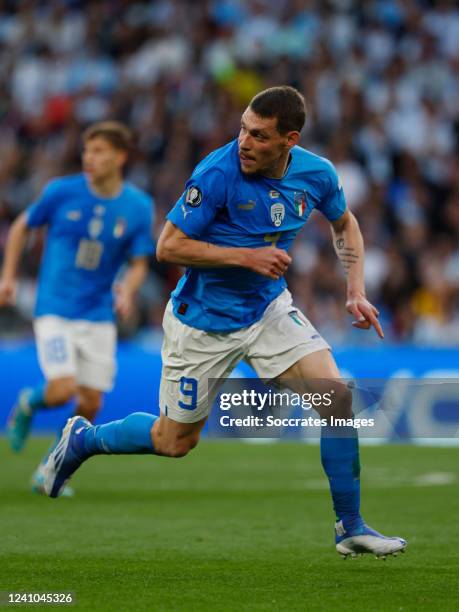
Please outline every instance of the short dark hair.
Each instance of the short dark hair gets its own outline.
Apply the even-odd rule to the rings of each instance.
[[[97,137],[103,138],[111,144],[115,148],[124,151],[129,152],[132,146],[133,137],[130,129],[122,123],[117,121],[101,121],[90,126],[83,132],[82,139],[84,144]]]
[[[264,90],[257,94],[251,101],[249,105],[252,111],[261,117],[266,118],[277,118],[277,128],[280,133],[286,133],[290,131],[296,131],[300,132],[304,125],[306,117],[306,110],[304,97],[299,91],[290,86],[276,86]]]

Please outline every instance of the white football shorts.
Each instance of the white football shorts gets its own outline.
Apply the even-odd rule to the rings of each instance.
[[[102,391],[108,391],[112,389],[116,368],[116,326],[110,322],[95,322],[84,320],[74,320],[52,315],[46,315],[34,319],[34,329],[38,353],[39,363],[46,380],[51,380],[64,377],[74,377],[79,385]]]
[[[197,422],[208,415],[218,391],[219,384],[209,390],[209,379],[225,379],[242,359],[253,367],[260,378],[270,380],[277,377],[304,356],[330,347],[304,315],[292,303],[292,296],[287,289],[267,307],[262,319],[248,327],[229,333],[211,333],[185,325],[173,314],[171,300],[167,306],[163,320],[164,336],[162,351],[162,373],[160,389],[160,410],[174,421],[189,423]]]

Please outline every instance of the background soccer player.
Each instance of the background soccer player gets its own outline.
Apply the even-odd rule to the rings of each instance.
[[[170,213],[158,243],[158,259],[188,266],[174,293],[164,316],[163,368],[160,393],[161,417],[138,412],[118,421],[95,427],[79,417],[69,421],[59,444],[47,463],[46,490],[53,498],[80,464],[91,455],[103,453],[152,453],[174,457],[186,455],[197,443],[217,389],[208,390],[208,380],[225,378],[242,358],[251,364],[262,379],[284,378],[296,391],[306,387],[311,379],[321,379],[336,392],[331,409],[320,416],[352,417],[351,394],[342,381],[328,344],[294,306],[283,277],[291,261],[287,251],[314,208],[320,211],[330,221],[335,248],[347,274],[347,309],[355,318],[354,326],[367,329],[373,326],[382,339],[383,335],[376,309],[366,300],[363,276],[363,243],[358,224],[346,205],[338,177],[330,162],[297,146],[306,115],[303,97],[292,87],[275,87],[257,94],[243,114],[239,138],[209,155],[196,167],[184,193]],[[321,441],[322,463],[329,479],[336,517],[336,550],[345,555],[371,551],[379,557],[405,550],[406,542],[400,538],[386,538],[366,526],[360,514],[360,473],[357,434],[352,427],[337,429],[324,426]]]
[[[76,396],[76,413],[92,422],[101,407],[103,392],[111,389],[115,372],[116,328],[114,322],[115,311],[125,318],[131,314],[135,296],[148,271],[147,256],[153,252],[152,225],[153,203],[147,194],[123,180],[122,172],[131,146],[131,131],[119,122],[102,122],[89,127],[83,134],[83,173],[55,179],[48,184],[38,199],[15,221],[9,233],[0,284],[0,305],[12,304],[15,300],[17,268],[28,232],[34,227],[47,226],[47,242],[41,265],[35,313],[34,328],[40,365],[46,380],[45,384],[22,391],[8,421],[8,438],[13,449],[18,452],[24,447],[35,411],[60,406]],[[129,262],[128,271],[116,288],[114,305],[112,292],[115,276],[125,262]],[[32,487],[41,493],[43,484],[42,466],[38,467],[32,479]]]

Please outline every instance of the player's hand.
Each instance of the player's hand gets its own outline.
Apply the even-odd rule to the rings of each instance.
[[[135,301],[134,297],[131,292],[127,290],[125,286],[121,283],[117,283],[114,288],[115,294],[115,312],[124,320],[128,320],[132,315],[134,311],[135,305]]]
[[[283,276],[292,260],[290,256],[283,250],[272,246],[253,249],[251,249],[249,263],[249,269],[269,278],[276,280]]]
[[[2,280],[0,283],[0,306],[10,306],[16,304],[16,282],[12,281]]]
[[[352,323],[353,326],[360,329],[369,329],[373,326],[381,339],[384,339],[384,333],[378,319],[379,311],[363,296],[359,296],[348,299],[346,303],[346,310],[356,318]]]

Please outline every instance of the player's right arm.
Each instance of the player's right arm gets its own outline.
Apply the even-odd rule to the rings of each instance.
[[[214,219],[217,213],[223,209],[227,200],[227,177],[221,169],[204,160],[197,168],[188,182],[185,191],[167,216],[168,220],[159,238],[156,253],[159,261],[194,267],[242,267],[276,280],[284,274],[291,260],[286,251],[273,247],[250,248],[236,247],[223,247],[203,241],[201,237]]]
[[[12,225],[8,234],[0,280],[0,306],[15,304],[17,271],[26,240],[28,231],[33,228],[49,224],[52,220],[53,212],[58,201],[60,180],[54,179],[48,183],[36,201],[29,206],[27,210],[19,215]]]
[[[26,222],[26,214],[22,212],[13,223],[9,231],[6,244],[0,282],[0,306],[11,305],[15,304],[16,292],[16,282],[18,265],[23,251],[29,229]]]
[[[172,263],[186,266],[203,267],[244,267],[265,276],[277,280],[285,273],[291,260],[290,256],[283,250],[275,247],[248,248],[238,247],[223,247],[191,238],[168,220],[159,238],[156,252],[158,261]]]

